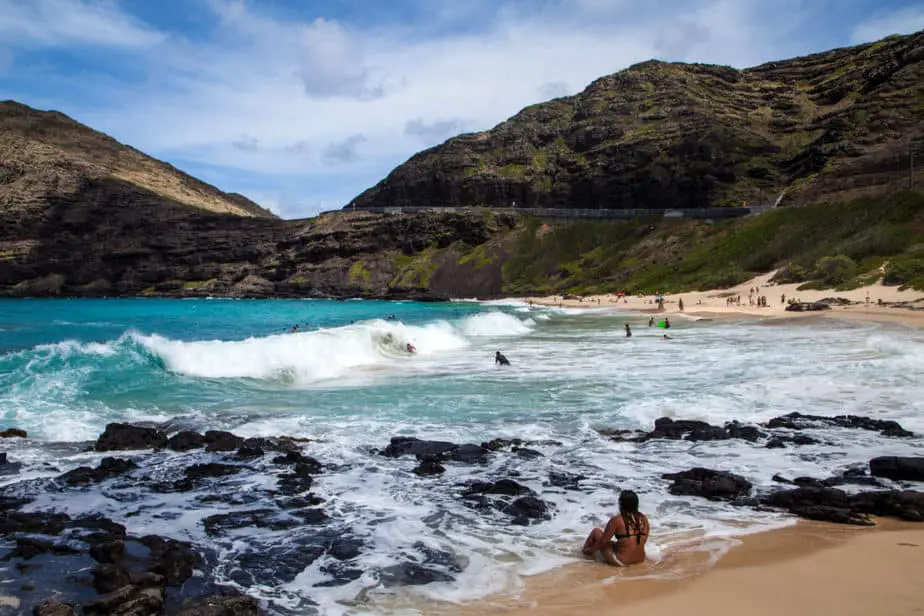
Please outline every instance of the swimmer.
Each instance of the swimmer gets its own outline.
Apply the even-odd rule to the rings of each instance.
[[[607,563],[614,566],[624,567],[642,562],[646,559],[645,549],[650,529],[650,524],[647,516],[639,512],[639,500],[637,494],[630,490],[623,490],[619,496],[619,514],[610,518],[604,529],[594,528],[589,534],[582,549],[584,556],[593,557],[599,551]]]
[[[407,343],[406,348],[407,352],[413,354],[416,352],[416,348],[413,344],[409,343]]]
[[[663,338],[663,339],[667,340],[671,340],[673,338],[664,333]]]
[[[629,324],[627,323],[626,322],[625,327],[626,337],[631,337],[632,335],[631,329]]]
[[[499,351],[497,351],[495,357],[496,365],[507,366],[511,365],[508,359]]]
[[[655,325],[655,321],[654,317],[650,317],[648,324],[648,327],[652,327]]]
[[[298,324],[296,324],[290,329],[291,333],[297,333],[299,332],[299,328]]]

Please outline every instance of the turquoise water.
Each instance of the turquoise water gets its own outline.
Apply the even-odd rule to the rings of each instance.
[[[295,578],[270,575],[252,584],[237,557],[257,549],[271,555],[298,542],[299,530],[206,536],[201,519],[214,513],[261,506],[260,502],[208,503],[184,494],[141,494],[130,482],[77,491],[41,493],[33,506],[100,512],[144,530],[190,540],[223,553],[222,579],[295,612],[349,613],[358,597],[374,602],[401,596],[459,601],[515,586],[520,577],[573,561],[584,532],[614,510],[617,488],[633,487],[657,525],[652,537],[653,575],[671,575],[670,552],[697,548],[716,556],[728,547],[732,535],[790,523],[781,515],[669,496],[660,474],[701,465],[738,472],[762,489],[771,487],[773,474],[823,477],[881,454],[922,454],[921,440],[898,441],[867,432],[828,430],[819,445],[773,451],[740,441],[616,443],[600,437],[598,427],[647,428],[659,417],[755,422],[793,411],[825,415],[854,413],[898,420],[911,430],[924,431],[924,338],[918,330],[817,319],[785,324],[749,320],[716,322],[677,317],[670,341],[646,325],[647,317],[597,310],[566,310],[529,307],[518,303],[456,303],[204,300],[0,300],[0,416],[3,425],[28,429],[31,439],[0,441],[0,449],[25,465],[19,477],[0,477],[0,485],[23,479],[39,482],[81,464],[95,464],[101,456],[84,449],[112,421],[152,422],[170,429],[227,429],[246,437],[288,435],[311,438],[304,450],[333,469],[318,476],[315,487],[335,531],[359,535],[365,545],[355,564],[365,573],[347,585],[328,586],[327,556],[307,565]],[[439,479],[416,477],[413,458],[387,459],[377,453],[397,434],[475,444],[497,437],[530,439],[542,457],[495,455],[484,465],[449,464]],[[502,515],[474,511],[459,499],[460,484],[512,476],[553,505],[551,520],[526,527],[511,526]],[[453,580],[409,589],[383,589],[378,570],[420,556],[420,543],[456,556]],[[257,467],[252,475],[226,478],[218,489],[232,495],[261,494],[278,471]],[[166,476],[203,455],[162,452],[146,460],[146,470]],[[553,471],[583,475],[580,492],[563,489],[549,483]],[[493,363],[494,351],[502,350],[514,365],[501,369]],[[624,323],[632,323],[634,337],[625,338]]]

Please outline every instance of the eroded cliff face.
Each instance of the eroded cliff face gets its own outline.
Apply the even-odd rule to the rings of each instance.
[[[924,136],[924,32],[741,70],[711,65],[646,62],[595,81],[580,94],[529,107],[490,131],[460,136],[416,155],[355,199],[355,207],[454,206],[593,208],[683,208],[749,202],[771,203],[785,191],[790,202],[838,200],[873,194],[905,179],[909,145]]]
[[[472,212],[458,214],[384,217],[365,214],[336,214],[305,221],[282,221],[243,196],[223,192],[55,112],[42,112],[14,102],[3,102],[0,113],[0,296],[134,296],[347,297],[351,296],[443,298],[458,295],[497,296],[501,291],[500,265],[466,262],[466,253],[513,227],[513,218]]]
[[[513,217],[486,216],[479,212],[406,216],[385,216],[366,214],[333,214],[305,221],[287,221],[271,218],[248,218],[203,212],[183,205],[166,203],[157,196],[132,186],[110,181],[89,181],[65,200],[48,202],[41,215],[0,227],[0,296],[112,296],[353,297],[397,297],[446,298],[459,295],[495,296],[501,293],[500,263],[486,267],[482,262],[469,264],[462,259],[468,252],[513,228]]]

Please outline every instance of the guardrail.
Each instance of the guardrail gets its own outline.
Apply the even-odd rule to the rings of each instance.
[[[677,209],[613,209],[549,208],[493,208],[479,207],[409,206],[407,207],[368,207],[340,210],[336,212],[352,211],[385,214],[407,214],[431,212],[436,213],[453,213],[477,210],[485,210],[497,213],[516,214],[551,219],[578,219],[601,220],[633,219],[643,217],[655,217],[689,219],[721,219],[736,218],[770,209],[766,207],[724,207]]]

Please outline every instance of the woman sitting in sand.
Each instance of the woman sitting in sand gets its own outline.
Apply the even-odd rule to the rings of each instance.
[[[650,526],[647,516],[639,512],[639,500],[637,494],[630,490],[623,490],[619,497],[619,505],[620,513],[609,520],[604,529],[594,528],[590,533],[582,549],[583,555],[594,556],[599,550],[607,564],[623,567],[643,562],[646,556],[645,552]]]

